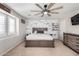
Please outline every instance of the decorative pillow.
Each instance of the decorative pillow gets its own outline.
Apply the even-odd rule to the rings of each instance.
[[[47,31],[44,31],[44,34],[47,34]]]
[[[35,31],[34,34],[37,34],[37,31]]]

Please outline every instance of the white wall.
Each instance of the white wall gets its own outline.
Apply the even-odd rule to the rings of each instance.
[[[59,26],[60,28],[59,33],[60,31],[59,36],[62,41],[63,39],[63,32],[67,31],[66,30],[66,20],[65,19],[61,19],[59,22]]]
[[[77,10],[72,11],[69,13],[68,14],[66,17],[60,20],[59,19],[60,29],[60,36],[59,36],[62,41],[63,39],[63,32],[68,33],[79,34],[79,25],[72,25],[71,22],[71,17],[79,13],[79,12],[78,8]]]
[[[67,18],[69,19],[66,19],[66,32],[68,33],[79,34],[79,25],[72,25],[71,22],[71,18]]]
[[[19,35],[17,36],[10,36],[6,38],[7,37],[3,38],[0,38],[0,55],[2,55],[6,53],[8,51],[13,48],[17,45],[23,41],[26,33],[25,34],[26,25],[21,23],[21,19],[25,19],[25,20],[27,19],[23,17],[18,14],[14,11],[12,10],[11,14],[12,14],[17,17],[18,17],[20,21],[19,22]]]
[[[77,14],[78,12],[79,14],[79,10],[75,10],[75,11],[70,12],[70,17],[69,17],[65,19],[66,21],[66,31],[64,31],[68,33],[79,34],[79,25],[72,25],[71,22],[71,17]]]

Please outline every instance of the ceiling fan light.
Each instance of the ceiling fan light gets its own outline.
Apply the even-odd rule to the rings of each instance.
[[[47,12],[44,12],[44,14],[47,14]]]

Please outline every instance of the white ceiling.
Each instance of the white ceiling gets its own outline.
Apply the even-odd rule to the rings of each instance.
[[[33,16],[35,15],[32,16],[30,15],[35,14],[37,13],[35,12],[31,12],[31,10],[41,10],[41,9],[37,7],[34,3],[6,3],[6,5],[13,9],[17,12],[23,16],[28,18],[33,17],[40,17],[42,15]],[[59,6],[63,6],[63,9],[57,10],[55,10],[59,12],[59,14],[54,14],[50,17],[54,17],[58,18],[56,17],[61,18],[67,16],[68,13],[73,11],[77,9],[79,9],[79,3],[59,3],[55,4],[52,8],[58,7]],[[40,3],[41,7],[42,6],[46,3]],[[47,15],[44,16],[49,17]]]

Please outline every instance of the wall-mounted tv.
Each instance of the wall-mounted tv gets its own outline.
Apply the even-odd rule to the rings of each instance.
[[[71,17],[72,26],[73,25],[79,25],[79,14],[74,15],[76,16]]]

